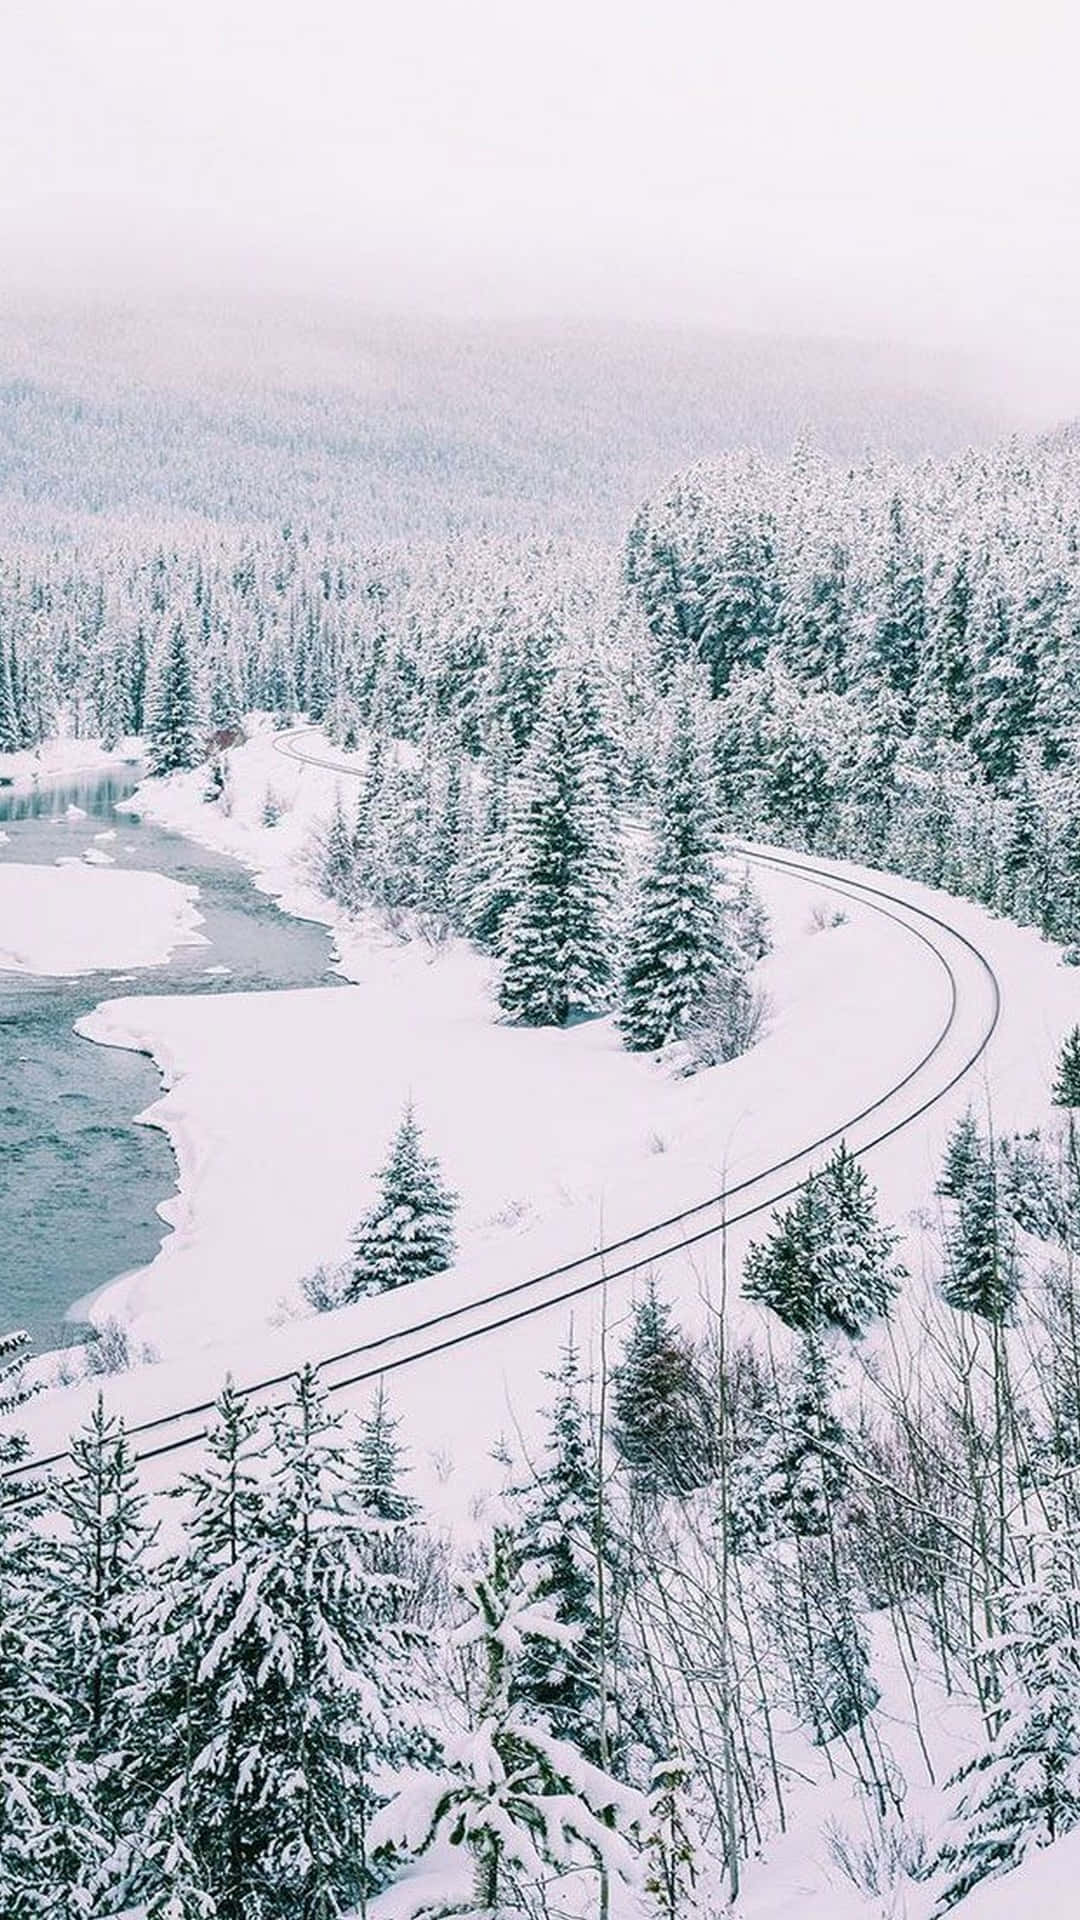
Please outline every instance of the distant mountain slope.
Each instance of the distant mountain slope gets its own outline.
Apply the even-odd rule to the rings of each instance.
[[[0,318],[0,520],[43,524],[88,515],[341,523],[360,538],[416,536],[458,528],[620,534],[640,496],[685,462],[746,442],[780,453],[802,429],[841,457],[880,446],[906,457],[992,439],[1016,424],[1004,410],[976,398],[953,359],[845,343],[666,333],[491,329],[259,314],[244,315],[23,312]]]

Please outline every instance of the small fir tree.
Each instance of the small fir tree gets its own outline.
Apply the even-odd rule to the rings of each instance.
[[[539,1600],[574,1637],[566,1643],[536,1637],[525,1645],[516,1682],[518,1697],[538,1710],[559,1737],[572,1741],[587,1758],[600,1762],[605,1744],[604,1649],[598,1589],[600,1491],[595,1436],[590,1432],[576,1347],[571,1336],[554,1379],[556,1395],[548,1416],[548,1434],[534,1483],[521,1496],[520,1546],[524,1576]]]
[[[707,1393],[689,1343],[671,1325],[671,1306],[661,1300],[651,1277],[644,1295],[635,1305],[631,1330],[613,1377],[612,1436],[616,1451],[643,1490],[659,1495],[687,1493],[709,1480],[712,1462],[712,1423]]]
[[[455,1255],[453,1224],[458,1197],[443,1184],[437,1161],[423,1153],[419,1127],[410,1101],[380,1177],[379,1199],[360,1223],[353,1238],[352,1299],[386,1291],[448,1268]]]
[[[200,724],[198,688],[186,628],[182,618],[176,617],[159,647],[147,720],[147,738],[151,773],[165,775],[198,765],[203,757]]]
[[[708,741],[698,703],[690,683],[683,685],[674,704],[661,781],[653,853],[642,880],[631,927],[619,1025],[629,1048],[642,1051],[656,1050],[685,1033],[730,979],[741,983],[744,956],[731,934],[715,862],[716,840]]]
[[[791,1328],[804,1333],[836,1328],[855,1338],[863,1334],[874,1319],[887,1314],[906,1271],[893,1259],[897,1236],[878,1221],[875,1194],[857,1162],[842,1142],[820,1173],[811,1176],[792,1206],[778,1216],[771,1238],[750,1248],[744,1268],[744,1296],[772,1308]]]
[[[564,1025],[574,1012],[597,1012],[609,1002],[612,973],[612,905],[615,862],[611,799],[594,753],[584,736],[578,708],[569,685],[557,683],[539,720],[518,783],[507,837],[508,889],[513,900],[499,927],[499,949],[505,963],[498,997],[505,1012],[527,1025]]]
[[[1080,1107],[1080,1026],[1075,1026],[1065,1040],[1060,1053],[1057,1071],[1051,1096],[1054,1104],[1072,1110]]]
[[[372,1844],[392,1844],[419,1858],[445,1846],[466,1851],[472,1871],[472,1898],[461,1901],[441,1890],[425,1903],[427,1912],[490,1917],[515,1904],[515,1888],[525,1889],[588,1865],[596,1868],[605,1882],[615,1876],[632,1883],[636,1870],[635,1835],[647,1815],[644,1799],[583,1758],[569,1742],[555,1738],[538,1714],[515,1702],[517,1668],[526,1642],[538,1637],[565,1644],[574,1638],[536,1599],[523,1575],[512,1532],[504,1527],[496,1530],[481,1571],[461,1584],[467,1617],[456,1638],[462,1650],[475,1649],[480,1665],[479,1697],[470,1709],[468,1732],[448,1741],[442,1765],[403,1774],[391,1803],[375,1818]]]
[[[1077,1540],[1073,1529],[1062,1523],[1033,1542],[1033,1578],[1005,1598],[1006,1630],[986,1651],[1004,1682],[994,1710],[994,1731],[988,1744],[952,1778],[953,1815],[935,1864],[941,1888],[935,1913],[948,1912],[981,1880],[1014,1870],[1033,1849],[1049,1845],[1080,1823],[1080,1596],[1076,1575]]]

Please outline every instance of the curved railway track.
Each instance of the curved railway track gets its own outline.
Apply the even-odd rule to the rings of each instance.
[[[1001,990],[994,968],[974,942],[941,917],[888,890],[796,856],[729,841],[729,850],[751,864],[800,877],[897,925],[931,955],[946,984],[945,1018],[930,1046],[905,1074],[859,1111],[782,1158],[686,1208],[558,1265],[319,1359],[315,1364],[329,1393],[342,1393],[554,1309],[682,1255],[731,1227],[772,1210],[804,1185],[818,1153],[843,1138],[862,1156],[915,1124],[948,1096],[984,1055],[1001,1016]],[[150,1461],[197,1446],[206,1436],[205,1419],[215,1405],[211,1398],[127,1427],[138,1461]],[[986,1005],[972,1033],[963,1040],[958,1061],[950,1056],[963,1007],[958,965],[972,972],[983,990]],[[357,779],[356,769],[301,751],[296,740],[313,730],[300,729],[276,742],[278,750],[301,763]],[[296,1373],[293,1369],[245,1385],[244,1394],[272,1399],[287,1390]],[[66,1460],[64,1450],[19,1463],[4,1474],[6,1480],[37,1474]],[[899,1101],[904,1109],[894,1117],[889,1110]]]

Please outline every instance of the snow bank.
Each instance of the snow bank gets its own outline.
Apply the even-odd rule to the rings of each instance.
[[[39,779],[51,779],[79,774],[103,773],[138,761],[142,755],[142,743],[136,738],[121,740],[114,749],[105,749],[98,741],[81,738],[64,737],[50,740],[35,749],[0,755],[0,780],[22,789]]]
[[[195,906],[198,889],[151,872],[129,872],[76,860],[49,867],[14,863],[0,865],[0,970],[66,977],[104,969],[154,966],[166,960],[176,948],[204,940],[197,931],[202,919]]]

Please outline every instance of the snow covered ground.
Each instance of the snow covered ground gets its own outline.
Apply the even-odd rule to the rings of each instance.
[[[929,1051],[949,1017],[950,989],[940,962],[906,929],[862,904],[845,901],[846,923],[811,931],[813,906],[833,902],[815,881],[762,868],[755,875],[772,917],[775,947],[760,976],[773,1005],[768,1032],[742,1061],[678,1082],[650,1059],[625,1054],[609,1019],[560,1032],[515,1030],[497,1018],[490,963],[457,942],[435,949],[335,925],[346,987],[298,992],[111,1000],[83,1024],[95,1040],[152,1050],[168,1088],[146,1117],[168,1129],[180,1159],[180,1192],[163,1210],[175,1228],[151,1266],[108,1287],[93,1307],[99,1321],[115,1316],[162,1355],[161,1364],[42,1394],[21,1417],[36,1450],[61,1443],[104,1383],[110,1405],[139,1421],[213,1394],[227,1370],[247,1382],[371,1341],[647,1224],[756,1171],[862,1111]],[[956,927],[990,959],[1001,986],[1002,1015],[985,1060],[923,1118],[866,1155],[886,1215],[903,1228],[913,1288],[920,1284],[928,1209],[946,1130],[967,1103],[992,1110],[998,1128],[1047,1123],[1050,1072],[1063,1032],[1080,1017],[1080,978],[1048,944],[967,904],[894,879],[879,883]],[[446,1525],[465,1526],[499,1475],[490,1454],[498,1434],[529,1446],[534,1410],[569,1316],[563,1307],[397,1370],[388,1381],[415,1467],[414,1486]],[[402,1293],[319,1316],[295,1317],[299,1276],[343,1251],[407,1096],[462,1200],[458,1266]],[[309,840],[344,777],[282,758],[276,737],[265,731],[232,755],[230,811],[203,803],[204,773],[149,786],[138,801],[144,813],[243,859],[286,907],[335,923],[306,871]],[[748,1876],[744,1920],[861,1920],[882,1913],[843,1878],[823,1834],[826,1815],[860,1832],[849,1779],[830,1781],[809,1751],[806,1814]],[[1072,1842],[1035,1858],[1017,1875],[978,1890],[962,1910],[974,1920],[1066,1915]],[[903,1098],[863,1124],[867,1140],[961,1064],[988,1014],[987,982],[945,942],[958,966],[959,1002],[945,1047]],[[658,1277],[688,1319],[722,1286],[720,1242],[664,1261]],[[920,1778],[901,1661],[891,1657],[883,1618],[873,1668],[884,1689],[889,1739],[912,1783]],[[943,1716],[933,1726],[933,1761],[942,1779],[964,1748],[964,1726]],[[605,1306],[615,1342],[635,1283],[613,1281]],[[574,1308],[580,1339],[596,1344],[601,1295]],[[927,1920],[927,1891],[912,1885],[894,1920]],[[150,1484],[170,1482],[190,1456],[170,1455],[149,1470]],[[730,1234],[733,1272],[749,1235],[765,1227],[762,1218]],[[110,870],[59,868],[94,883],[117,878]],[[279,819],[263,824],[268,788]],[[367,1402],[369,1383],[345,1401]]]
[[[39,779],[51,779],[79,774],[103,773],[129,765],[141,758],[142,742],[133,738],[119,741],[115,748],[105,749],[98,741],[66,736],[45,741],[40,747],[15,753],[0,753],[0,783],[12,785],[21,792]]]
[[[757,877],[772,916],[776,948],[760,972],[773,1006],[767,1034],[744,1059],[683,1081],[621,1047],[610,1020],[591,1021],[565,1032],[516,1030],[498,1020],[490,963],[457,942],[435,949],[337,925],[336,939],[352,988],[244,995],[109,1001],[84,1023],[93,1039],[151,1050],[168,1088],[146,1117],[168,1129],[180,1161],[180,1191],[162,1210],[174,1229],[149,1267],[106,1288],[93,1305],[95,1319],[120,1318],[164,1363],[115,1380],[109,1394],[136,1419],[213,1392],[228,1368],[245,1381],[366,1342],[571,1258],[695,1202],[845,1124],[922,1059],[948,1016],[948,982],[936,958],[902,926],[849,901],[846,924],[810,931],[811,908],[829,898],[804,878],[761,870]],[[885,883],[968,933],[991,958],[1003,984],[1003,1015],[986,1062],[924,1119],[866,1157],[886,1215],[913,1235],[907,1262],[916,1275],[924,1265],[920,1239],[946,1131],[960,1109],[990,1100],[999,1127],[1045,1121],[1051,1065],[1064,1030],[1080,1015],[1080,979],[1036,936],[913,884]],[[452,1467],[461,1511],[490,1480],[490,1436],[529,1419],[569,1315],[564,1308],[393,1373],[421,1481],[440,1484]],[[299,1319],[301,1276],[344,1251],[407,1097],[462,1201],[457,1267],[398,1296]],[[229,810],[203,802],[204,772],[149,785],[138,798],[143,812],[243,858],[284,905],[334,922],[334,910],[315,893],[306,865],[313,827],[329,813],[341,776],[282,757],[279,738],[264,730],[231,756]],[[933,1092],[963,1060],[987,1012],[984,985],[969,965],[948,1047],[923,1077]],[[663,1262],[663,1283],[692,1318],[704,1287],[720,1287],[720,1240]],[[88,1386],[43,1396],[28,1415],[34,1442],[55,1443],[81,1416]],[[633,1296],[631,1280],[612,1284],[607,1311],[617,1324]],[[578,1334],[588,1342],[596,1327],[596,1294],[576,1307]],[[734,1271],[747,1239],[767,1223],[763,1216],[729,1235]],[[902,1112],[895,1101],[862,1126],[864,1141]],[[262,824],[268,787],[279,819]],[[923,1081],[905,1095],[911,1112]]]
[[[51,867],[13,863],[0,865],[0,970],[52,976],[71,976],[104,969],[146,967],[164,962],[177,947],[201,942],[197,889],[152,872],[120,871],[102,863],[108,857],[100,853],[97,859],[65,861]]]

